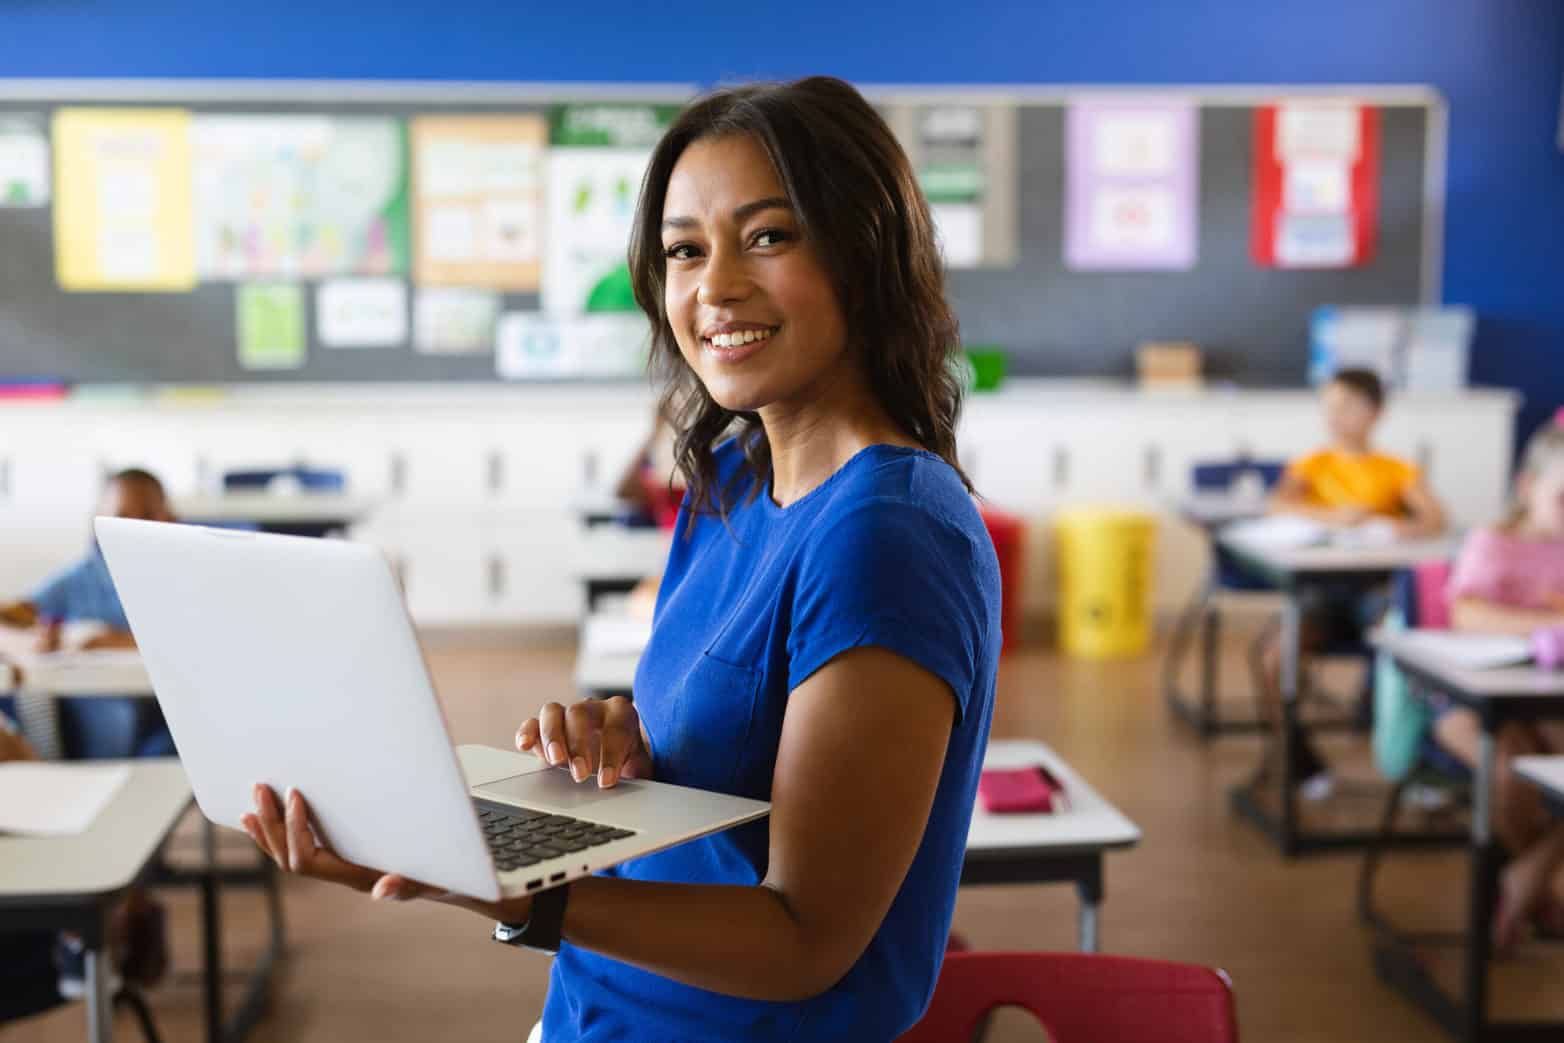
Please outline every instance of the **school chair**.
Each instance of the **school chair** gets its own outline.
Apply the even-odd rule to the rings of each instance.
[[[1238,1033],[1231,983],[1225,972],[1204,967],[1148,959],[1077,953],[996,952],[948,953],[929,1007],[921,1020],[899,1038],[898,1043],[968,1043],[997,1008],[1015,1006],[1026,1009],[1041,1022],[1054,1043],[1237,1043]]]
[[[1396,843],[1402,809],[1414,793],[1438,797],[1440,805],[1455,813],[1471,808],[1471,774],[1464,764],[1437,744],[1430,730],[1431,714],[1427,705],[1387,656],[1379,658],[1375,668],[1373,749],[1376,767],[1392,784],[1376,836],[1365,850],[1356,890],[1359,921],[1379,933],[1422,944],[1464,944],[1465,935],[1458,932],[1421,933],[1415,936],[1396,930],[1375,905],[1375,881],[1387,850]],[[1451,572],[1449,561],[1427,562],[1396,578],[1392,610],[1384,625],[1390,628],[1447,629],[1451,623],[1447,588]],[[1457,847],[1466,843],[1463,833],[1451,832],[1446,846]]]
[[[339,469],[310,467],[300,464],[288,467],[225,471],[222,478],[224,492],[265,492],[273,481],[286,477],[292,478],[304,493],[339,493],[344,491],[346,484],[345,474]]]
[[[1257,732],[1266,727],[1260,719],[1224,719],[1219,712],[1220,670],[1221,599],[1227,595],[1268,591],[1274,588],[1240,567],[1230,554],[1212,539],[1210,565],[1204,582],[1174,625],[1164,663],[1164,691],[1166,700],[1175,717],[1188,723],[1203,740],[1222,734]],[[1191,487],[1196,494],[1229,494],[1248,481],[1259,485],[1267,495],[1278,484],[1286,465],[1282,462],[1238,457],[1227,460],[1198,462],[1191,467]],[[1198,633],[1200,640],[1200,672],[1196,698],[1192,700],[1181,688],[1179,677]]]

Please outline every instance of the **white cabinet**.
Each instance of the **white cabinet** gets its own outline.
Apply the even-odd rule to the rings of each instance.
[[[212,490],[222,469],[306,462],[345,470],[350,491],[380,504],[353,537],[382,544],[403,569],[411,613],[425,625],[560,623],[578,618],[581,607],[580,563],[614,556],[586,542],[571,509],[572,498],[592,480],[612,484],[647,433],[655,395],[646,387],[245,388],[213,403],[75,401],[0,407],[0,596],[18,593],[81,552],[104,470],[139,464],[159,473],[176,496]],[[1284,459],[1323,440],[1316,396],[1306,391],[1141,392],[1112,384],[1023,380],[967,400],[957,444],[980,493],[996,506],[1025,516],[1031,536],[1024,603],[1036,610],[1053,600],[1049,517],[1060,507],[1089,503],[1130,505],[1159,511],[1188,487],[1190,466],[1238,454]],[[1480,524],[1501,514],[1505,505],[1516,397],[1502,391],[1393,399],[1381,434],[1384,446],[1422,461],[1457,525]],[[1189,539],[1165,539],[1159,565],[1157,604],[1168,609],[1185,597],[1200,568]]]

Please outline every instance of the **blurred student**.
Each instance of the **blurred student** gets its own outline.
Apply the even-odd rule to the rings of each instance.
[[[1564,429],[1549,425],[1534,436],[1524,452],[1516,486],[1516,506],[1509,516],[1496,524],[1470,533],[1457,559],[1450,583],[1451,624],[1456,629],[1527,636],[1544,627],[1564,627]],[[1509,722],[1496,735],[1496,768],[1493,813],[1496,834],[1511,858],[1500,875],[1500,900],[1493,926],[1493,943],[1500,951],[1515,945],[1528,921],[1544,935],[1564,936],[1564,907],[1553,887],[1564,857],[1564,823],[1547,809],[1537,788],[1514,775],[1511,760],[1519,755],[1564,753],[1564,721]],[[1439,745],[1470,768],[1475,767],[1482,728],[1474,711],[1448,704],[1437,715],[1433,730]]]
[[[653,527],[659,524],[659,518],[675,514],[683,497],[682,479],[677,474],[675,431],[660,408],[654,414],[652,428],[627,465],[616,483],[614,494],[628,509],[621,521],[634,527]]]
[[[1290,462],[1271,500],[1270,512],[1307,517],[1335,529],[1377,528],[1398,541],[1437,537],[1445,528],[1444,510],[1413,463],[1376,449],[1372,439],[1385,407],[1385,390],[1377,374],[1365,369],[1343,369],[1321,388],[1321,402],[1330,444]],[[1388,600],[1385,591],[1351,582],[1310,585],[1303,590],[1299,676],[1305,676],[1305,657],[1329,645],[1360,642],[1366,629],[1382,617]],[[1326,763],[1300,731],[1286,738],[1292,745],[1292,775],[1284,784],[1302,783],[1304,797],[1316,799],[1329,795],[1331,782]],[[1260,650],[1263,714],[1275,723],[1280,717],[1280,633],[1274,632],[1266,636]]]
[[[83,558],[53,575],[26,599],[0,606],[0,624],[37,629],[37,651],[59,651],[66,646],[67,625],[88,625],[91,634],[71,647],[82,650],[136,647],[133,635],[101,552],[93,538]],[[67,757],[114,757],[170,755],[174,752],[157,708],[144,699],[93,697],[60,700],[60,720],[63,746]],[[97,512],[102,515],[158,521],[174,520],[164,488],[157,478],[143,469],[128,469],[115,473],[107,482]]]

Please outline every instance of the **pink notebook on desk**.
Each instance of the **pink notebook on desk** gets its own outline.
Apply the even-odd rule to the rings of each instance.
[[[978,790],[979,801],[986,812],[995,814],[1010,813],[1051,813],[1068,809],[1068,796],[1062,783],[1043,765],[1034,765],[1020,768],[986,769],[981,772]]]

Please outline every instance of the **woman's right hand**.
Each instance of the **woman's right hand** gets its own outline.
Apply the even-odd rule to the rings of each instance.
[[[635,706],[629,698],[620,696],[604,700],[583,700],[567,708],[556,702],[545,703],[537,716],[524,722],[516,733],[516,748],[523,752],[531,751],[546,762],[557,767],[569,767],[575,781],[582,782],[595,774],[602,789],[612,787],[621,778],[653,778],[653,764],[649,746]]]

